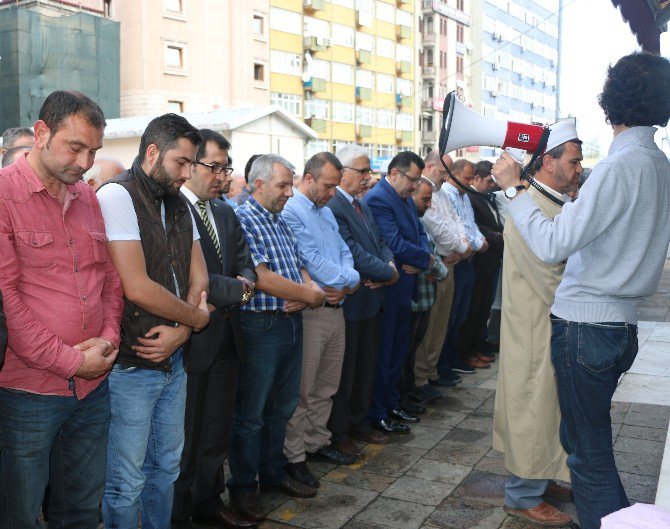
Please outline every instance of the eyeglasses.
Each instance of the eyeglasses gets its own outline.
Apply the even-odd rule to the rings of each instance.
[[[413,178],[409,176],[404,172],[401,170],[396,168],[398,172],[406,178],[413,184],[418,184],[421,179],[421,175],[415,178]]]
[[[359,173],[363,176],[370,175],[371,171],[371,168],[360,169],[352,167],[347,166],[343,166],[343,169],[347,169],[355,171]]]
[[[196,165],[201,165],[210,169],[213,174],[220,174],[223,172],[226,176],[230,176],[234,171],[234,167],[226,167],[219,164],[211,164],[203,162],[198,161],[194,161],[193,164]]]

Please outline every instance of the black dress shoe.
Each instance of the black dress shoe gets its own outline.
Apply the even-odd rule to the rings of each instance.
[[[402,409],[392,410],[389,413],[389,415],[399,420],[410,423],[416,423],[420,421],[420,418],[410,414],[405,411],[401,408]]]
[[[408,398],[400,402],[400,408],[407,413],[414,415],[418,415],[422,414],[426,412],[426,407],[422,404],[413,402]]]
[[[373,424],[375,427],[385,432],[390,433],[409,433],[410,429],[408,425],[396,422],[388,419],[384,419]]]
[[[319,488],[319,481],[309,470],[305,462],[304,462],[292,463],[288,463],[286,466],[286,472],[291,479],[298,481],[312,487]]]
[[[323,446],[314,454],[332,463],[340,465],[348,465],[352,464],[357,461],[358,457],[350,454],[347,454],[331,446]]]
[[[215,511],[205,514],[193,514],[191,518],[194,523],[200,523],[211,524],[231,529],[252,529],[257,527],[257,521],[240,513],[222,507]]]
[[[255,521],[259,521],[267,518],[260,504],[256,493],[233,493],[231,492],[229,496],[230,498],[230,503],[233,510]]]
[[[282,482],[271,485],[261,485],[260,487],[261,491],[268,492],[276,491],[281,492],[293,497],[304,498],[311,498],[317,495],[317,489],[295,480],[287,476]]]

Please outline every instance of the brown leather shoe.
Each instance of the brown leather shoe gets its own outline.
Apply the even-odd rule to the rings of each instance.
[[[258,495],[255,493],[231,493],[229,496],[231,508],[237,512],[252,520],[259,521],[265,519],[266,516],[259,502]]]
[[[495,361],[496,357],[492,354],[487,354],[481,353],[475,357],[479,360],[489,363],[491,363]]]
[[[502,507],[504,511],[511,516],[530,521],[545,527],[570,527],[572,524],[572,518],[568,515],[562,512],[545,502],[543,502],[531,509],[516,509],[506,506]]]
[[[357,445],[350,439],[348,439],[341,443],[332,443],[331,446],[337,450],[345,454],[353,456],[358,457],[363,453],[362,449]]]
[[[544,497],[545,496],[551,497],[561,501],[573,501],[573,494],[571,485],[565,482],[561,481],[555,481],[551,480],[544,493]]]
[[[350,431],[350,437],[354,440],[362,443],[379,444],[385,445],[390,443],[390,437],[382,432],[372,429],[366,432]]]
[[[231,529],[253,529],[257,527],[257,523],[256,520],[234,511],[228,509],[224,507],[220,507],[220,508],[212,512],[205,514],[193,514],[191,518],[194,523],[202,523],[215,525]]]
[[[477,358],[470,357],[470,358],[465,359],[463,362],[468,366],[472,368],[482,369],[489,368],[490,368],[490,364],[487,362],[482,361]]]

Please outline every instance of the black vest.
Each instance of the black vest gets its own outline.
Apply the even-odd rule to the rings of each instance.
[[[187,296],[193,237],[193,228],[188,206],[181,194],[174,196],[168,194],[142,170],[139,163],[136,159],[132,167],[111,180],[125,188],[131,196],[138,221],[147,274],[149,278],[177,296],[175,279],[179,289],[179,298],[185,302]],[[170,359],[157,363],[140,358],[131,347],[138,344],[137,337],[144,337],[147,331],[157,325],[175,326],[174,322],[152,314],[130,301],[124,293],[125,305],[121,325],[121,343],[117,362],[124,365],[164,371],[169,371],[171,367]],[[165,207],[165,228],[161,216],[161,202]]]

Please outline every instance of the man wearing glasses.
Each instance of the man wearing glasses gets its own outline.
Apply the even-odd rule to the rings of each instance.
[[[34,134],[31,128],[24,127],[8,128],[2,135],[3,141],[3,145],[0,149],[0,155],[2,158],[1,166],[5,167],[13,163],[20,156],[29,151],[35,143]]]
[[[398,153],[390,162],[387,176],[365,196],[365,201],[369,206],[393,255],[399,270],[399,280],[394,284],[385,288],[381,338],[379,342],[377,372],[371,405],[368,416],[372,424],[386,433],[407,433],[410,428],[406,423],[418,422],[418,418],[401,409],[399,400],[398,383],[409,348],[411,328],[411,301],[417,297],[416,274],[431,267],[434,261],[427,237],[420,223],[416,207],[411,197],[418,184],[425,164],[419,156],[409,151]]]
[[[210,325],[202,332],[192,335],[190,348],[185,355],[185,366],[187,373],[187,389],[185,423],[185,441],[180,468],[180,475],[176,483],[172,516],[173,521],[186,520],[191,517],[193,521],[240,529],[254,527],[256,522],[226,508],[219,496],[226,490],[223,463],[227,456],[236,396],[239,367],[243,357],[239,308],[253,297],[256,275],[246,240],[234,211],[218,198],[221,185],[233,170],[228,165],[230,144],[220,133],[207,129],[200,129],[201,138],[191,170],[191,179],[184,183],[180,191],[189,203],[198,230],[209,277]]]

